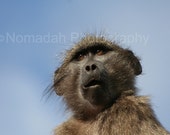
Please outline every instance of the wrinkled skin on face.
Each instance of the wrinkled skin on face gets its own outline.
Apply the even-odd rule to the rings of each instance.
[[[137,57],[133,53],[133,52],[127,49],[123,49],[111,41],[107,41],[104,37],[87,36],[74,46],[72,49],[68,51],[63,63],[60,67],[56,70],[54,80],[54,88],[57,94],[64,97],[68,107],[73,111],[74,116],[80,119],[89,119],[95,116],[102,111],[109,107],[120,97],[122,93],[128,90],[132,90],[135,94],[134,80],[135,76],[141,74],[142,70],[141,65]]]

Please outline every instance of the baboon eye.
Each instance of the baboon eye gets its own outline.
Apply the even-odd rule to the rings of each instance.
[[[97,50],[96,51],[96,55],[101,56],[99,55],[104,55],[105,53],[103,50],[99,49]]]
[[[77,58],[77,61],[80,61],[84,59],[85,57],[85,55],[83,54],[79,54]]]

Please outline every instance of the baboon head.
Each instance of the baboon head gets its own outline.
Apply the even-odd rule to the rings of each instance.
[[[54,87],[55,91],[58,95],[63,97],[68,107],[72,110],[75,117],[82,119],[89,119],[95,116],[102,111],[107,108],[111,106],[122,94],[128,90],[131,90],[135,92],[134,80],[135,76],[141,74],[142,70],[141,64],[138,59],[133,53],[133,52],[127,49],[123,49],[113,42],[107,40],[103,37],[90,36],[86,36],[71,49],[67,53],[63,63],[55,72],[54,81]]]

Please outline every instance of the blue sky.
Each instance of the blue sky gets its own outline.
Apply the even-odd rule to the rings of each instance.
[[[69,0],[28,0],[1,0],[0,3],[0,135],[49,135],[55,127],[66,119],[66,114],[64,110],[64,105],[59,97],[54,94],[46,101],[46,96],[42,99],[43,91],[48,85],[52,83],[53,72],[60,64],[63,57],[63,53],[82,37],[83,33],[103,33],[111,39],[116,40],[121,46],[131,48],[140,58],[143,66],[143,74],[137,78],[137,84],[140,95],[149,95],[156,114],[162,124],[170,131],[170,120],[169,116],[170,112],[169,100],[170,92],[170,60],[169,62],[170,54],[169,52],[170,48],[170,1],[166,0],[148,1],[131,0],[127,1],[119,0],[109,0],[105,1],[99,0],[87,1]]]

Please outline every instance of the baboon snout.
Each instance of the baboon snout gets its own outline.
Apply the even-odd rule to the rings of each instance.
[[[102,63],[101,63],[97,61],[89,61],[83,66],[82,75],[82,83],[84,87],[87,87],[92,86],[98,84],[100,84],[102,80],[101,81],[102,77],[102,73],[104,68],[103,67]]]
[[[97,71],[98,69],[98,67],[96,63],[94,62],[87,62],[84,67],[85,72],[88,73],[92,73]]]
[[[98,61],[91,60],[89,61],[83,66],[83,70],[84,74],[91,74],[89,75],[97,74],[101,74],[99,73],[103,70],[103,66],[102,63],[98,62]]]

